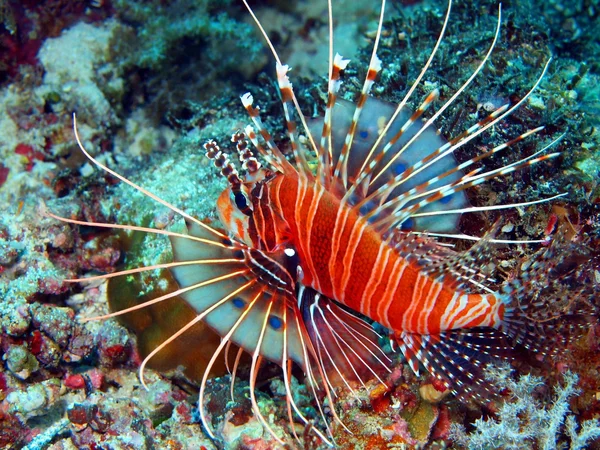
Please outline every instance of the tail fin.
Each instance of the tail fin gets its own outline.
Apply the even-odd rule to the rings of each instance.
[[[589,267],[590,259],[587,249],[580,245],[566,242],[562,235],[558,234],[550,246],[540,251],[532,258],[521,265],[520,272],[515,278],[507,282],[503,288],[507,303],[501,329],[505,333],[530,350],[551,355],[556,354],[573,340],[579,337],[594,323],[598,321],[597,307],[592,303],[594,284],[589,278],[592,272]]]

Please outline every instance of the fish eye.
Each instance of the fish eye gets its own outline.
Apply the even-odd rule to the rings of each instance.
[[[233,201],[238,209],[244,214],[248,216],[252,215],[252,211],[250,207],[249,208],[249,203],[247,195],[240,189],[233,189],[232,192]]]
[[[248,207],[246,198],[244,194],[240,192],[234,194],[234,200],[237,207],[241,210],[245,209]]]

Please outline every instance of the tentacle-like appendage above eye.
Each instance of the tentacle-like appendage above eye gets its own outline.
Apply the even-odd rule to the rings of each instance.
[[[221,175],[225,177],[231,186],[239,185],[244,181],[240,177],[238,171],[233,165],[226,153],[222,152],[217,143],[213,140],[209,140],[204,144],[204,148],[206,151],[206,157],[213,160],[214,166],[221,170]]]
[[[248,172],[248,174],[252,176],[255,175],[262,166],[260,162],[256,158],[251,150],[248,146],[248,142],[245,135],[242,131],[238,131],[232,134],[231,141],[236,144],[236,148],[238,153],[239,159],[242,164],[242,168]]]

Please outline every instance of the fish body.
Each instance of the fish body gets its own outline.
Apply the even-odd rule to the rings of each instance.
[[[230,225],[230,230],[235,230],[236,237],[259,249],[273,253],[292,248],[298,255],[297,274],[289,274],[293,284],[298,277],[301,283],[387,327],[394,334],[408,333],[435,334],[448,330],[484,326],[499,327],[502,321],[504,304],[497,294],[469,294],[452,283],[429,274],[423,265],[411,260],[410,255],[403,256],[401,245],[393,245],[371,226],[356,208],[343,202],[339,197],[316,182],[294,173],[274,175],[262,181],[251,190],[252,213],[245,222],[239,219]],[[224,224],[232,221],[234,205],[226,201],[221,203],[220,215]],[[291,292],[295,291],[295,285],[291,285]]]

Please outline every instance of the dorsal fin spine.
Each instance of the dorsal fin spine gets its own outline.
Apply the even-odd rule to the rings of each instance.
[[[426,188],[433,185],[439,181],[465,169],[473,164],[491,156],[503,150],[544,129],[544,127],[539,127],[528,131],[507,142],[501,144],[488,151],[481,154],[435,177],[433,177],[425,182],[398,195],[389,201],[385,202],[385,200],[392,190],[396,188],[406,181],[406,178],[414,172],[414,168],[423,167],[422,161],[416,163],[412,168],[397,176],[368,196],[354,207],[358,208],[368,201],[377,201],[381,204],[367,214],[366,218],[374,216],[386,209],[390,208],[394,208],[394,213],[400,211],[408,202],[424,196],[429,196],[451,187],[451,184],[446,184],[426,192]],[[488,172],[488,174],[497,173],[497,177],[506,173],[499,173],[504,169],[534,157],[545,150],[556,142],[556,140],[543,149],[529,157],[511,164],[495,171]],[[468,181],[469,176],[462,176],[461,181]],[[447,196],[453,193],[447,190]]]
[[[296,172],[295,168],[290,164],[275,144],[270,134],[266,129],[263,124],[259,114],[259,108],[253,106],[253,97],[249,92],[241,96],[242,103],[260,134],[266,143],[270,151],[274,156],[278,165],[284,173],[291,171]],[[251,141],[253,141],[251,137]]]
[[[272,167],[282,172],[283,172],[283,167],[278,161],[274,159],[271,153],[267,152],[258,140],[254,129],[251,125],[247,125],[244,130],[247,137],[249,138],[253,145],[258,151]]]
[[[401,153],[421,136],[421,134],[433,124],[437,119],[449,106],[453,104],[457,97],[462,94],[480,72],[488,60],[497,42],[500,33],[501,25],[501,5],[499,5],[498,12],[498,17],[497,24],[493,40],[486,54],[476,69],[470,76],[450,98],[436,112],[431,118],[427,120],[417,132],[390,160],[371,180],[371,184],[379,178],[396,160]],[[540,83],[538,81],[533,89]],[[519,106],[522,102],[518,102]],[[505,114],[500,117],[505,117]],[[487,129],[486,127],[481,129]]]
[[[394,227],[403,222],[410,217],[417,217],[417,212],[429,204],[453,194],[475,186],[496,177],[505,175],[520,169],[558,156],[560,153],[556,152],[531,159],[527,158],[516,162],[508,166],[481,174],[475,176],[472,172],[464,178],[441,188],[437,188],[423,195],[431,194],[423,200],[403,210],[396,211],[396,212],[373,225],[379,227],[385,224]],[[507,208],[515,206],[513,205],[498,205]],[[448,214],[449,210],[441,212]]]
[[[330,183],[330,175],[332,160],[331,136],[332,118],[332,113],[341,83],[340,74],[347,66],[350,60],[343,58],[340,54],[336,53],[330,71],[330,77],[328,85],[328,96],[319,148],[319,170],[321,183],[327,188]]]
[[[344,187],[346,187],[348,182],[347,165],[350,154],[352,144],[364,105],[371,90],[375,80],[382,67],[381,62],[377,55],[377,52],[381,36],[384,16],[385,12],[385,0],[382,0],[380,11],[380,15],[376,35],[369,66],[357,105],[354,112],[352,122],[347,133],[336,167],[334,174],[334,179],[340,178]]]
[[[418,86],[421,80],[424,76],[432,62],[443,39],[449,20],[452,4],[452,0],[448,0],[448,5],[442,28],[438,36],[438,38],[427,61],[424,65],[419,74],[402,100],[399,104],[376,141],[373,145],[369,153],[365,159],[358,173],[362,173],[370,162],[373,155],[376,149],[380,144],[384,138],[387,132],[407,103]],[[348,192],[348,196],[352,194],[353,190],[361,185],[362,181],[361,179],[350,186]]]
[[[290,69],[288,65],[283,65],[277,62],[276,67],[277,78],[281,96],[287,128],[287,133],[292,149],[298,171],[302,172],[309,180],[313,180],[313,176],[304,154],[299,148],[296,137],[296,123],[291,117],[293,106],[293,101],[294,95],[292,85],[287,74]]]

